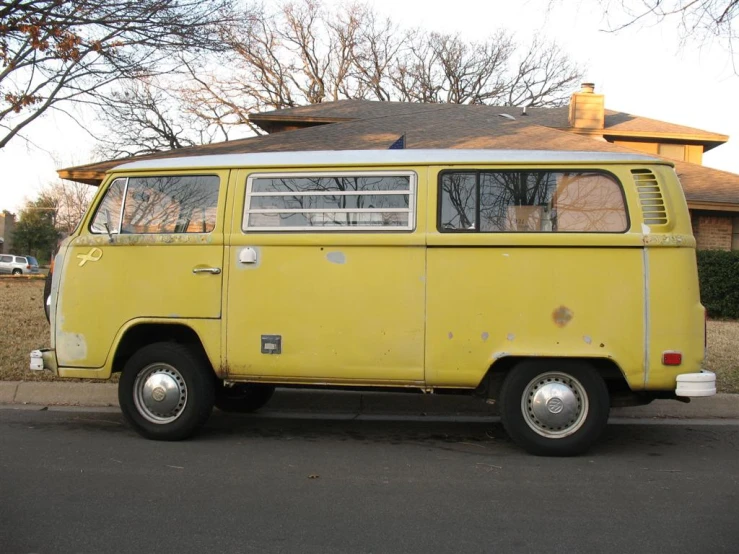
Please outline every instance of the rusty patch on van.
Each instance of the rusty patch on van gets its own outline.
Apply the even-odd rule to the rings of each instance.
[[[679,247],[683,246],[690,247],[695,247],[695,238],[689,235],[675,234],[650,234],[643,237],[644,246],[668,246]]]
[[[554,310],[552,315],[554,323],[559,327],[564,327],[573,319],[574,315],[570,309],[565,306],[560,306]]]
[[[130,246],[145,245],[182,244],[188,245],[203,244],[211,244],[213,240],[212,236],[208,234],[182,233],[184,234],[114,234],[112,242],[107,235],[83,235],[76,238],[71,246],[97,246],[113,244]]]

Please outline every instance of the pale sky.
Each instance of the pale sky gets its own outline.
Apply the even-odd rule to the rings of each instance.
[[[379,12],[389,15],[400,24],[453,33],[458,32],[468,39],[482,39],[502,26],[512,31],[525,43],[535,34],[554,40],[586,68],[583,81],[595,83],[596,93],[605,94],[605,108],[729,135],[730,141],[704,155],[704,165],[739,174],[739,110],[736,105],[739,94],[739,77],[734,74],[728,54],[719,47],[708,45],[701,49],[691,43],[681,49],[673,22],[649,28],[633,28],[614,35],[601,31],[606,26],[596,0],[560,0],[552,12],[547,13],[548,0],[452,0],[369,0]],[[94,139],[63,114],[46,116],[25,133],[34,145],[17,138],[0,151],[0,164],[4,177],[0,183],[0,208],[17,212],[26,198],[33,198],[40,187],[57,179],[56,169],[91,162]],[[93,129],[95,124],[90,115],[79,115]],[[326,4],[338,4],[340,0],[326,0]]]

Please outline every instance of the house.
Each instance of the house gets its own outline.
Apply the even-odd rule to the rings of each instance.
[[[13,232],[15,231],[16,219],[16,215],[5,210],[0,215],[0,254],[6,254],[11,252],[13,244],[12,241]]]
[[[638,151],[673,160],[686,196],[699,249],[739,250],[739,175],[702,166],[704,153],[727,142],[729,136],[606,109],[604,95],[596,94],[592,83],[584,83],[579,91],[573,93],[568,106],[551,108],[523,108],[477,105],[439,104],[345,100],[252,114],[249,119],[268,134],[262,136],[162,152],[140,157],[149,159],[188,155],[305,150],[387,149],[403,136],[405,148],[490,148],[544,150]],[[106,170],[118,164],[121,159],[58,170],[62,178],[98,185]]]

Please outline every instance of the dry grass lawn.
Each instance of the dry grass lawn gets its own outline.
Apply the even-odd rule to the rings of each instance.
[[[0,380],[50,380],[53,376],[48,372],[33,373],[28,369],[30,352],[35,349],[49,347],[49,326],[44,314],[43,305],[44,281],[19,278],[2,278],[0,282],[0,315],[2,319],[0,325]]]
[[[33,373],[28,370],[29,352],[35,348],[49,347],[49,329],[42,306],[43,280],[32,281],[12,279],[0,279],[0,312],[2,319],[0,341],[0,380],[52,380],[49,372]],[[717,372],[720,392],[739,393],[739,321],[713,321],[708,323],[708,356],[706,367]]]
[[[739,393],[739,321],[708,321],[708,354],[705,367],[717,373],[718,387],[719,392]]]

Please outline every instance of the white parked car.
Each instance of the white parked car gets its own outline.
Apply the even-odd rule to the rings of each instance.
[[[10,274],[14,275],[31,274],[39,274],[39,265],[37,260],[31,256],[22,256],[6,254],[2,254],[0,257],[0,274]]]

